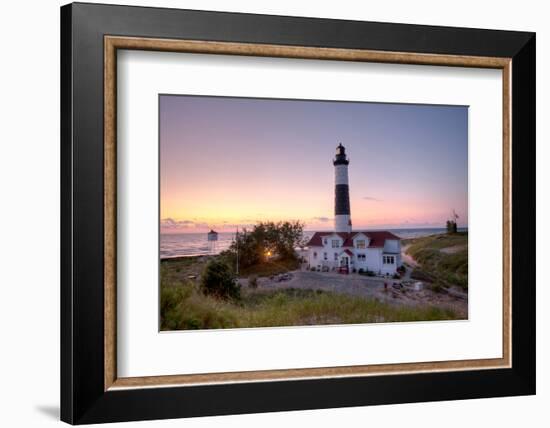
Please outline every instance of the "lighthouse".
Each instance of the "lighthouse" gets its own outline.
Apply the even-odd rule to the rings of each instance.
[[[352,231],[352,225],[350,213],[350,205],[348,171],[349,159],[347,158],[344,145],[338,144],[333,162],[335,173],[335,210],[334,231],[315,232],[307,243],[308,251],[307,259],[311,270],[322,272],[337,271],[341,273],[359,273],[370,272],[376,275],[383,276],[394,275],[399,267],[402,266],[400,237],[388,231],[376,231],[360,230]]]
[[[349,161],[347,158],[345,151],[345,147],[340,143],[336,149],[336,156],[333,163],[335,170],[335,232],[340,233],[351,233],[352,229],[352,224],[350,214],[349,181],[348,183],[348,169]]]

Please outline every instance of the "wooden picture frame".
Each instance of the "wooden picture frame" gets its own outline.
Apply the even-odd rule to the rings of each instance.
[[[529,33],[360,22],[118,6],[71,4],[61,8],[62,237],[61,352],[62,420],[73,424],[334,407],[529,394],[535,393],[535,221],[535,34]],[[503,358],[495,359],[239,372],[208,374],[118,378],[116,368],[116,49],[128,49],[215,54],[491,68],[501,69],[503,74],[503,302]]]

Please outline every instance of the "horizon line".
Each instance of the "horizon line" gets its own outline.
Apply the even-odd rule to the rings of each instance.
[[[397,227],[375,227],[363,228],[355,229],[355,231],[380,231],[384,229],[389,230],[397,230],[428,229],[447,229],[444,225],[442,226],[427,226],[405,227],[401,226]],[[208,233],[207,229],[204,229],[204,231],[174,231],[166,232],[160,231],[160,234],[189,234]],[[309,229],[304,229],[304,232],[329,232],[334,230],[332,228],[322,229],[311,229],[307,228]],[[226,230],[220,229],[223,231],[218,232],[213,228],[208,228],[209,230],[213,230],[218,233],[236,233],[236,229],[232,230]],[[467,229],[470,227],[466,226],[457,226],[458,229]],[[246,229],[250,230],[252,228],[246,228]],[[244,227],[239,230],[245,229]]]

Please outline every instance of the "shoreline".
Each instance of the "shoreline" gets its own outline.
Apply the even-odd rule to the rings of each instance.
[[[220,255],[220,253],[216,254],[199,254],[187,255],[183,255],[164,257],[159,258],[160,262],[179,261],[186,259],[194,259],[212,257],[216,257]]]
[[[201,257],[215,257],[220,255],[222,251],[214,254],[205,253],[185,254],[170,256],[160,256],[159,258],[161,262],[172,260],[176,260],[189,259]],[[402,242],[402,245],[410,245],[411,241],[418,239],[434,236],[445,234],[445,231],[440,233],[434,233],[427,235],[423,235],[410,238],[400,238]],[[301,253],[308,250],[304,250],[297,248],[296,251],[297,253]],[[466,231],[460,231],[457,233],[468,233],[467,229]],[[402,230],[407,230],[406,228]]]

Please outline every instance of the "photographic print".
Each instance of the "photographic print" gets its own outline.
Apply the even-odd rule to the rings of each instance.
[[[161,94],[159,100],[160,190],[160,331],[456,320],[468,319],[468,106],[459,106],[286,99],[272,99]]]

